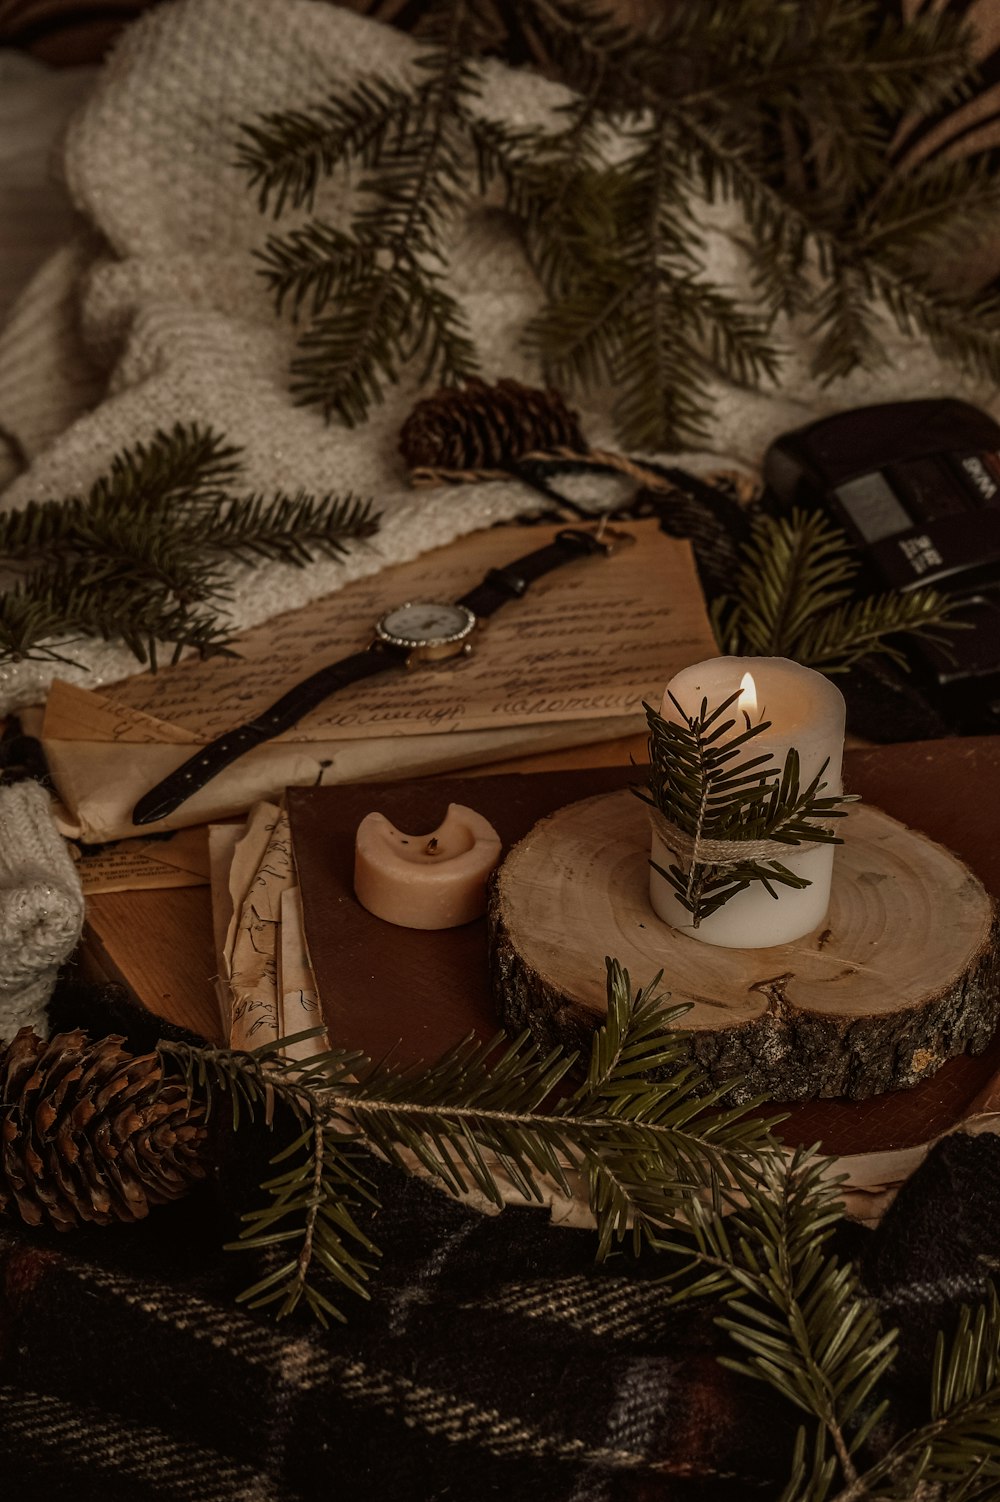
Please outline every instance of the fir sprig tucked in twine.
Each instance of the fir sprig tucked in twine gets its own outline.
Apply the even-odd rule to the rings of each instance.
[[[83,636],[123,641],[139,661],[156,669],[159,644],[170,644],[174,661],[187,648],[204,655],[225,650],[230,631],[223,612],[229,592],[225,561],[252,564],[267,558],[302,566],[318,556],[341,558],[352,542],[372,536],[379,524],[370,502],[351,496],[235,493],[241,470],[241,450],[208,427],[196,424],[176,426],[117,453],[86,494],[35,503],[0,516],[0,564],[15,580],[0,596],[0,662],[32,659],[73,663],[66,649]]]
[[[776,314],[798,314],[811,332],[814,375],[827,380],[883,363],[886,320],[990,379],[1000,378],[1000,302],[947,276],[947,256],[988,233],[1000,204],[1000,185],[990,153],[898,171],[891,151],[906,122],[969,93],[972,78],[970,32],[951,9],[890,16],[875,0],[709,0],[665,7],[637,33],[615,23],[598,4],[569,0],[517,0],[518,24],[540,38],[574,96],[547,126],[516,126],[483,115],[483,54],[495,49],[499,8],[485,0],[433,0],[426,17],[427,46],[407,83],[375,74],[243,125],[236,157],[264,215],[313,214],[304,224],[269,235],[259,261],[277,308],[302,322],[290,377],[294,397],[350,424],[362,423],[406,365],[416,361],[421,380],[456,384],[477,373],[479,361],[460,303],[448,288],[449,235],[456,216],[492,191],[517,222],[548,303],[524,331],[550,382],[616,391],[614,414],[623,443],[656,451],[706,437],[716,373],[743,385],[780,378],[784,356],[773,331]],[[706,275],[707,247],[699,196],[732,202],[741,216],[749,306]],[[353,174],[357,206],[347,223],[333,225],[314,213],[320,185],[342,167]]]
[[[854,795],[823,795],[826,761],[805,788],[801,785],[798,753],[791,747],[780,767],[770,753],[744,756],[744,749],[771,727],[768,720],[738,728],[737,717],[724,718],[741,697],[739,690],[711,710],[706,699],[692,716],[670,695],[679,720],[667,719],[647,704],[649,762],[648,787],[633,790],[649,806],[652,827],[677,860],[668,867],[650,864],[667,882],[696,927],[751,884],[758,883],[774,898],[778,886],[803,890],[810,880],[790,871],[781,859],[789,847],[810,848],[819,844],[842,843],[827,821],[843,817]]]

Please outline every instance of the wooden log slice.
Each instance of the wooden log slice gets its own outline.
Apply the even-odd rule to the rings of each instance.
[[[791,944],[752,951],[708,946],[669,927],[654,914],[648,899],[650,827],[643,803],[625,789],[566,806],[543,820],[511,851],[493,881],[489,913],[490,959],[495,999],[508,1029],[528,1027],[539,1042],[589,1048],[589,1037],[606,1016],[604,956],[616,957],[629,971],[634,985],[646,985],[662,969],[662,988],[692,1008],[676,1025],[689,1035],[691,1054],[716,1084],[739,1076],[739,1099],[763,1093],[780,1101],[830,1095],[859,1099],[915,1084],[956,1053],[984,1050],[1000,1017],[1000,928],[992,899],[969,869],[946,849],[871,806],[855,805],[846,821],[845,843],[837,852],[830,911],[823,928]]]

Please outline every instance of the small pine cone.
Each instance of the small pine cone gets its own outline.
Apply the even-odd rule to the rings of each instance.
[[[473,378],[462,388],[442,389],[417,404],[401,429],[399,448],[409,471],[440,471],[454,473],[507,470],[526,454],[569,449],[581,453],[588,451],[575,413],[569,410],[559,392],[528,387],[508,378],[492,386]]]
[[[146,1217],[150,1205],[180,1198],[196,1179],[203,1178],[207,1133],[202,1106],[192,1104],[184,1084],[163,1082],[160,1060],[155,1053],[135,1056],[124,1051],[122,1037],[110,1036],[91,1043],[81,1030],[57,1034],[47,1043],[23,1027],[9,1044],[0,1046],[0,1210],[15,1205],[25,1223],[69,1230],[85,1220],[103,1225]]]

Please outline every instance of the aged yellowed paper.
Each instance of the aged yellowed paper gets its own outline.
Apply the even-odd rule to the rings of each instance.
[[[681,667],[716,652],[688,545],[663,535],[654,521],[629,522],[637,542],[609,559],[588,558],[549,575],[485,623],[471,658],[409,674],[396,672],[352,686],[321,704],[283,737],[262,744],[227,768],[154,829],[175,828],[243,812],[257,800],[277,797],[285,786],[373,779],[463,768],[509,756],[617,738],[643,729],[642,700],[659,701],[665,682]],[[413,598],[455,599],[475,585],[487,571],[552,541],[556,527],[504,528],[481,532],[256,628],[234,642],[239,658],[190,659],[153,675],[143,673],[92,693],[56,681],[46,706],[43,740],[59,793],[68,811],[67,831],[89,842],[128,835],[135,801],[190,756],[192,746],[246,721],[310,673],[371,642],[374,622],[387,608]]]
[[[587,558],[539,580],[523,598],[502,609],[486,623],[472,657],[408,675],[393,674],[350,686],[312,711],[281,739],[305,741],[494,728],[507,725],[622,716],[633,711],[679,667],[716,652],[688,546],[661,533],[654,521],[628,523],[638,543],[608,559]],[[408,599],[455,599],[476,584],[490,567],[500,566],[550,542],[560,528],[534,527],[482,531],[413,562],[352,583],[338,593],[248,631],[233,644],[239,657],[194,658],[158,672],[139,674],[93,694],[56,683],[46,708],[45,738],[121,741],[207,741],[265,708],[292,685],[327,664],[367,646],[379,615]]]
[[[209,852],[204,828],[199,826],[152,839],[132,838],[117,841],[84,854],[76,863],[85,896],[114,891],[160,889],[204,885],[209,882]]]

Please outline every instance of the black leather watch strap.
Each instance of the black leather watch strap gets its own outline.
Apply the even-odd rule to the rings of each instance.
[[[321,669],[294,687],[251,721],[225,733],[196,753],[139,800],[132,813],[132,824],[142,826],[165,818],[227,766],[254,747],[290,729],[308,712],[330,695],[349,684],[392,669],[406,667],[407,654],[380,642],[362,651]]]
[[[291,689],[253,720],[226,733],[201,749],[139,800],[132,813],[132,823],[138,827],[165,819],[224,768],[257,745],[283,733],[328,696],[351,683],[407,664],[411,649],[378,640],[366,650],[320,670]],[[633,541],[629,535],[602,528],[595,530],[568,528],[558,533],[553,542],[502,568],[491,570],[483,582],[458,601],[479,619],[488,617],[503,605],[523,594],[531,583],[561,565],[591,555],[609,556],[621,543]]]
[[[551,543],[501,568],[491,569],[481,584],[460,599],[457,603],[471,610],[479,619],[488,617],[503,605],[523,595],[530,584],[562,565],[589,555],[606,555],[610,550],[593,531],[569,528],[561,531]]]

